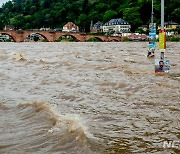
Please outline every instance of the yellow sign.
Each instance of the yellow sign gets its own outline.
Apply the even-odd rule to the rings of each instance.
[[[166,49],[166,36],[164,31],[160,31],[159,34],[159,49]]]

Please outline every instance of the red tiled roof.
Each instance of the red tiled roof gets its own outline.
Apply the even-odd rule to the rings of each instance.
[[[73,28],[77,30],[78,28],[78,26],[71,22],[69,22],[65,25],[63,26],[69,28],[67,29],[72,29]]]

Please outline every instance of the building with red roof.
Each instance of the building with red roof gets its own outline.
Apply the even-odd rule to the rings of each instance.
[[[67,24],[63,26],[63,30],[61,31],[66,32],[79,32],[79,27],[73,23],[72,22],[68,22]]]

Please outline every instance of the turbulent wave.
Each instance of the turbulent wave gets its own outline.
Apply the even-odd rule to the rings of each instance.
[[[34,153],[32,152],[41,153],[83,153],[81,154],[88,153],[95,153],[90,149],[90,145],[88,137],[89,136],[86,127],[82,123],[78,117],[70,116],[62,116],[56,115],[54,111],[49,106],[44,103],[39,103],[36,102],[32,103],[20,104],[14,107],[8,107],[0,103],[0,118],[1,122],[0,131],[0,153]]]
[[[175,80],[179,80],[180,82],[180,73],[173,73],[169,74],[170,77],[171,78]]]
[[[168,74],[154,74],[154,59],[147,59],[146,54],[146,50],[147,42],[125,43],[49,43],[35,43],[1,43],[0,48],[0,150],[0,154],[55,154],[86,154],[101,153],[105,154],[138,153],[179,153],[178,148],[171,148],[167,149],[162,146],[164,141],[179,141],[180,136],[179,132],[180,120],[179,114],[180,108],[180,92],[179,87],[180,71],[179,51],[180,44],[175,43],[171,43],[166,56],[170,60],[171,66]],[[159,53],[157,50],[155,57],[159,58]],[[36,100],[48,103],[33,102]]]
[[[18,61],[27,61],[27,59],[23,56],[25,55],[19,54],[14,54],[12,57],[13,60]]]

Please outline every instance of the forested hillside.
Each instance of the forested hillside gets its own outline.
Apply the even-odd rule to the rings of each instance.
[[[13,0],[4,4],[0,10],[0,29],[3,29],[4,25],[14,25],[16,28],[27,29],[46,27],[57,28],[62,27],[66,22],[71,21],[78,25],[82,31],[88,31],[91,20],[95,23],[95,22],[100,21],[106,22],[113,18],[122,18],[127,21],[132,25],[132,30],[134,30],[139,26],[143,24],[149,24],[150,20],[151,12],[151,0]],[[172,21],[180,23],[180,0],[165,0],[165,21]],[[160,6],[161,0],[154,0],[154,8],[155,22],[159,24],[160,22]]]

